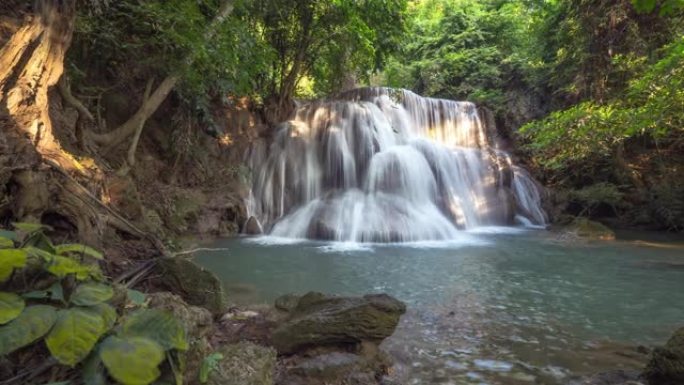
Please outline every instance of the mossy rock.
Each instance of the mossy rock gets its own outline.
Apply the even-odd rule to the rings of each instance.
[[[386,294],[368,295],[361,297],[331,297],[312,292],[303,296],[298,302],[297,307],[292,311],[289,319],[274,331],[272,341],[279,353],[290,354],[312,347],[326,346],[351,345],[359,344],[363,341],[372,341],[378,343],[393,333],[401,316],[406,310],[404,303]]]
[[[227,308],[227,298],[222,283],[216,275],[187,259],[179,257],[163,259],[159,261],[159,268],[162,275],[162,282],[172,291],[180,294],[189,304],[206,308],[213,314],[218,315],[224,313]]]
[[[274,382],[274,378],[276,362],[276,352],[274,349],[265,347],[248,342],[240,342],[240,343],[224,346],[217,351],[223,356],[218,365],[209,375],[208,385],[272,385]]]
[[[648,380],[650,385],[679,385],[684,384],[684,327],[676,331],[663,348],[657,348],[653,350],[650,360],[642,376]]]
[[[615,233],[608,227],[600,223],[584,218],[577,218],[562,230],[565,232],[580,238],[592,240],[615,240]]]

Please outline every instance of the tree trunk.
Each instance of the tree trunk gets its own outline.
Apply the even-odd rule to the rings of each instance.
[[[132,142],[128,150],[126,159],[124,163],[119,171],[119,176],[125,176],[135,164],[135,155],[137,148],[144,126],[144,121],[141,121],[134,134]],[[143,98],[143,105],[147,104],[149,100],[152,87],[154,83],[154,79],[150,79],[147,84]]]
[[[179,79],[175,76],[167,76],[160,84],[150,96],[149,98],[144,100],[140,107],[133,116],[124,123],[115,129],[109,132],[101,134],[91,133],[92,139],[98,144],[106,146],[110,148],[116,147],[125,141],[136,132],[136,129],[145,123],[159,107],[176,85]]]
[[[71,155],[63,150],[53,131],[53,127],[49,112],[49,89],[56,85],[63,72],[64,58],[71,42],[76,14],[75,5],[76,0],[37,0],[31,12],[0,51],[0,134],[5,145],[0,150],[0,170],[11,170],[10,176],[1,181],[7,184],[12,183],[13,189],[7,189],[9,206],[14,220],[43,221],[47,212],[54,218],[62,218],[72,225],[80,239],[94,244],[98,240],[96,235],[98,216],[91,213],[82,204],[78,210],[70,203],[73,199],[65,187],[64,176],[68,171],[80,175],[86,172]]]
[[[36,3],[35,13],[25,20],[24,24],[10,39],[0,52],[0,115],[9,120],[17,127],[20,133],[28,137],[40,155],[51,159],[64,167],[73,166],[74,159],[63,152],[59,143],[54,137],[49,113],[48,90],[57,83],[62,74],[65,54],[71,42],[75,18],[75,0],[41,0]]]

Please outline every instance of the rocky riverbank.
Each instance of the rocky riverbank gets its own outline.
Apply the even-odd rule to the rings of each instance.
[[[207,383],[215,385],[238,384],[245,385],[287,384],[291,385],[340,384],[372,384],[387,383],[392,361],[388,354],[380,349],[379,344],[392,334],[406,308],[402,302],[385,294],[366,295],[361,297],[339,297],[313,292],[301,296],[287,295],[276,300],[274,306],[260,306],[237,308],[229,306],[221,284],[215,276],[187,259],[177,258],[162,262],[156,269],[161,277],[153,285],[182,293],[183,297],[167,292],[152,293],[147,296],[148,305],[170,311],[184,324],[189,337],[190,347],[186,354],[185,382],[189,384]]]

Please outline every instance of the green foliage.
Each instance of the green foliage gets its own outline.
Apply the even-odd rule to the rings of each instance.
[[[65,365],[73,366],[80,362],[87,357],[101,336],[107,331],[105,327],[106,325],[103,315],[96,311],[86,308],[75,307],[59,311],[56,323],[46,338],[46,344],[53,357],[54,357],[61,363]]]
[[[0,282],[7,280],[11,276],[14,269],[21,268],[25,266],[27,262],[27,252],[24,250],[11,248],[13,249],[0,249]]]
[[[21,314],[25,307],[25,303],[23,299],[19,296],[13,293],[0,292],[0,325],[5,324],[10,321],[16,318]]]
[[[125,385],[143,385],[150,384],[159,377],[160,373],[158,366],[164,359],[164,349],[159,344],[152,340],[142,337],[122,338],[115,336],[109,336],[102,344],[100,352],[100,356],[104,364],[113,378]]]
[[[216,95],[235,94],[249,94],[253,92],[255,79],[265,70],[266,49],[259,41],[257,35],[248,29],[241,2],[237,2],[235,11],[222,22],[213,23],[223,0],[154,0],[148,1],[123,0],[110,2],[99,12],[81,12],[78,16],[73,46],[68,53],[73,68],[77,67],[86,72],[73,72],[83,80],[91,80],[87,83],[101,84],[106,81],[117,86],[137,87],[142,92],[147,81],[152,78],[159,80],[170,75],[180,76],[181,83],[175,90],[187,109],[207,114],[209,97]],[[109,74],[112,79],[103,79],[103,74]]]
[[[94,265],[84,264],[68,257],[54,255],[46,266],[46,270],[51,273],[60,278],[63,278],[72,274],[77,280],[86,280],[91,278],[96,279],[100,278],[102,274],[98,266]]]
[[[17,292],[0,292],[0,356],[10,354],[21,348],[29,346],[43,339],[52,356],[61,364],[73,367],[83,365],[83,381],[89,385],[105,385],[104,367],[110,375],[124,385],[151,384],[161,374],[158,365],[165,359],[167,353],[188,348],[184,328],[170,313],[152,309],[140,309],[129,314],[124,314],[120,319],[116,309],[108,303],[115,293],[111,282],[106,281],[96,262],[103,258],[102,254],[86,246],[77,244],[55,245],[42,233],[44,227],[22,224],[16,246],[13,241],[11,248],[0,249],[0,271],[5,272],[5,279],[10,278],[14,270],[19,269],[21,274],[52,274],[54,283],[48,287],[30,287]]]
[[[684,8],[684,0],[665,0],[661,1],[657,0],[631,0],[632,3],[637,11],[640,12],[647,13],[652,12],[658,8],[660,15],[667,15],[672,14]]]
[[[166,350],[172,349],[183,350],[187,350],[188,346],[185,335],[185,330],[171,314],[154,309],[143,309],[135,312],[125,319],[122,325],[121,335],[135,337],[146,337],[155,341]]]
[[[208,382],[209,376],[213,371],[217,370],[221,361],[224,357],[222,353],[214,352],[203,359],[200,369],[199,376],[200,383],[204,384]]]
[[[526,37],[531,20],[522,16],[527,11],[520,2],[504,2],[489,1],[479,2],[456,0],[429,0],[416,3],[411,11],[410,33],[411,38],[385,70],[384,75],[386,84],[394,87],[409,88],[425,95],[457,99],[468,99],[495,107],[503,101],[503,89],[512,78],[525,82],[524,74],[532,64],[522,58],[531,48]]]
[[[591,212],[601,204],[606,204],[614,209],[621,204],[624,194],[620,192],[617,186],[613,184],[604,182],[600,182],[577,190],[572,190],[569,195],[570,199],[582,205],[584,209],[582,214],[586,213],[586,215],[591,216]]]
[[[11,353],[16,350],[31,344],[40,339],[48,333],[54,324],[57,318],[57,313],[55,307],[44,305],[35,305],[26,307],[17,318],[6,325],[0,327],[0,356]]]
[[[114,292],[112,287],[106,284],[98,283],[83,283],[75,288],[70,298],[70,302],[76,305],[85,306],[92,306],[107,301],[112,298]]]
[[[85,245],[77,244],[63,244],[55,247],[55,250],[58,255],[63,255],[71,253],[80,254],[86,255],[93,258],[101,260],[103,259],[103,255],[98,251],[92,248]]]
[[[664,140],[672,136],[681,135],[684,131],[684,46],[684,36],[664,48],[662,58],[646,68],[644,72],[631,80],[625,93],[607,103],[585,102],[551,114],[543,120],[530,123],[522,128],[521,132],[529,141],[528,147],[543,166],[553,170],[566,170],[584,162],[595,162],[608,160],[616,155],[616,150],[629,138],[647,136],[657,140]]]
[[[11,239],[0,236],[0,249],[5,248],[12,248],[14,247],[14,243]]]
[[[269,68],[260,87],[268,94],[278,97],[281,101],[294,97],[299,83],[305,78],[312,82],[311,92],[318,95],[335,91],[349,83],[368,80],[371,74],[381,67],[389,54],[397,48],[404,29],[403,19],[407,4],[407,0],[367,1],[345,0],[257,0],[250,3],[248,10],[253,30],[264,37],[264,42],[270,49]]]

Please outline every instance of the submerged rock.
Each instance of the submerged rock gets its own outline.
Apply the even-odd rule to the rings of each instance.
[[[293,311],[297,307],[298,303],[301,298],[301,296],[293,294],[287,294],[277,298],[275,301],[275,308],[282,311],[289,312]]]
[[[291,354],[310,347],[349,345],[355,345],[364,341],[380,342],[391,335],[394,331],[401,316],[406,310],[404,303],[386,294],[368,295],[361,297],[332,297],[313,292],[305,295],[298,301],[297,306],[293,309],[289,319],[275,330],[272,337],[273,344],[280,353]]]
[[[657,348],[653,350],[650,361],[644,371],[643,375],[648,381],[650,385],[679,385],[684,384],[684,327],[676,331],[663,348]]]
[[[214,274],[191,261],[187,259],[179,257],[165,259],[159,260],[159,267],[162,275],[161,279],[164,284],[174,291],[181,293],[183,297],[189,304],[206,308],[214,314],[224,314],[227,307],[227,299],[221,282]]]
[[[242,342],[221,347],[218,351],[223,357],[216,368],[210,373],[209,378],[208,385],[269,385],[273,384],[276,362],[276,351],[271,348],[261,346],[248,342]]]
[[[566,238],[579,238],[591,240],[615,240],[615,233],[608,227],[600,223],[584,218],[575,218],[571,223],[561,229],[561,237]]]

